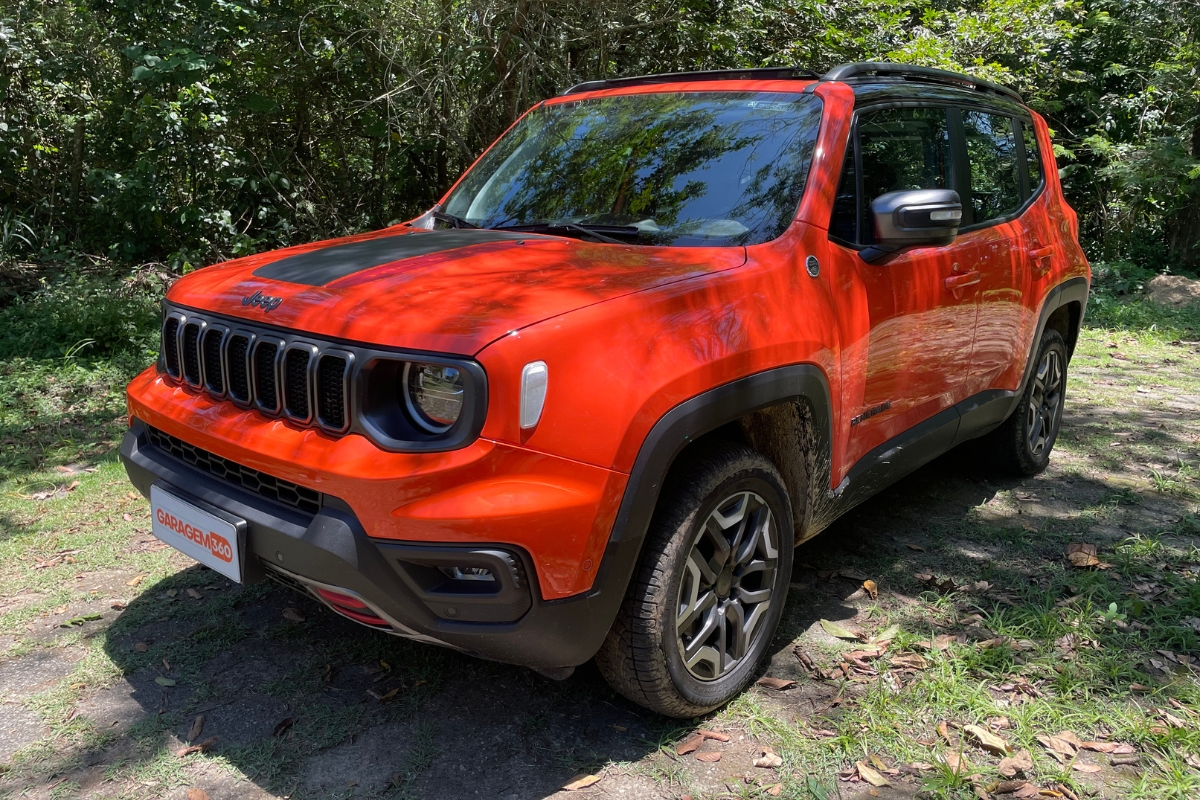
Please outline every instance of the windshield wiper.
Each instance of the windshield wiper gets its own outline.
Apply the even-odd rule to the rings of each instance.
[[[570,232],[580,235],[591,237],[603,242],[615,244],[627,244],[627,242],[606,234],[637,237],[641,232],[638,228],[631,226],[586,225],[567,221],[500,226],[494,227],[493,230],[520,231],[553,234],[559,231]]]
[[[456,229],[477,229],[480,227],[460,217],[442,212],[438,210],[433,210],[429,212],[431,217],[436,221],[443,222],[450,225]]]

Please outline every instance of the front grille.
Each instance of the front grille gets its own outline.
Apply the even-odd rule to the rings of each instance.
[[[275,367],[275,363],[279,350],[279,344],[263,341],[256,347],[254,356],[255,398],[260,408],[271,413],[277,413],[280,407],[279,403]]]
[[[211,453],[155,428],[147,426],[148,438],[155,447],[190,465],[207,472],[213,476],[273,500],[311,514],[317,514],[323,502],[321,493],[249,468]]]
[[[317,380],[316,411],[319,422],[328,427],[339,430],[346,428],[349,422],[345,410],[347,359],[341,356],[326,354],[321,356],[317,371]]]
[[[162,346],[162,351],[165,359],[167,372],[173,377],[178,378],[181,374],[181,370],[179,358],[178,337],[179,319],[175,317],[167,317],[164,323],[162,335],[163,339]]]
[[[250,337],[243,334],[233,334],[230,339],[227,351],[228,363],[228,391],[231,398],[238,402],[249,403],[251,399],[247,357],[250,343]]]
[[[285,409],[289,415],[301,421],[308,421],[310,414],[308,375],[311,353],[299,347],[288,349],[285,356]]]
[[[354,428],[356,409],[351,391],[364,372],[359,365],[386,364],[384,371],[400,370],[405,360],[384,352],[336,343],[215,314],[168,307],[162,326],[161,365],[167,377],[221,400],[228,400],[244,408],[255,409],[270,417],[283,417],[295,425],[318,427],[328,434],[341,435]],[[407,435],[405,419],[389,418],[398,430]]]
[[[224,341],[225,331],[214,328],[210,328],[204,333],[202,350],[204,362],[205,387],[211,392],[219,395],[224,393],[225,389],[222,368],[222,352]]]
[[[182,346],[183,376],[186,381],[195,386],[201,385],[201,372],[198,342],[200,331],[200,323],[189,322],[184,325]]]

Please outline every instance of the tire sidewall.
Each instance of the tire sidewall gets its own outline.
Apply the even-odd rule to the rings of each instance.
[[[666,587],[668,618],[663,621],[661,647],[668,673],[681,698],[696,706],[709,709],[719,706],[741,691],[752,679],[764,654],[773,640],[786,603],[794,546],[794,536],[791,515],[785,492],[774,475],[764,470],[745,469],[728,476],[707,492],[704,499],[675,534],[678,539],[671,549],[670,579]],[[688,672],[678,648],[675,606],[692,543],[698,531],[718,505],[739,491],[751,491],[763,498],[770,509],[778,531],[778,558],[772,602],[760,634],[741,663],[730,672],[713,681],[702,681]]]
[[[1030,471],[1040,471],[1048,465],[1050,457],[1060,431],[1065,408],[1068,363],[1065,345],[1060,335],[1055,331],[1047,331],[1039,348],[1028,383],[1022,397],[1021,420],[1019,431],[1020,440],[1019,444],[1022,460],[1026,462]],[[1062,368],[1062,384],[1058,406],[1055,412],[1053,428],[1041,455],[1034,455],[1028,436],[1028,409],[1033,394],[1037,371],[1045,355],[1052,350],[1057,350]]]

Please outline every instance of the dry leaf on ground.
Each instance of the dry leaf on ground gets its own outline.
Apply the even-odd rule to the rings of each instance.
[[[194,588],[189,587],[186,591],[188,595],[194,599],[202,599],[202,594]]]
[[[126,585],[130,587],[135,587],[147,576],[143,575],[138,575],[126,582]]]
[[[756,681],[757,685],[772,689],[779,691],[783,691],[792,688],[796,686],[796,681],[765,676]]]
[[[677,746],[676,751],[678,755],[685,755],[695,751],[703,744],[704,737],[696,733]]]
[[[822,618],[819,623],[826,633],[836,638],[850,640],[860,640],[863,638],[861,633],[851,630],[838,624]]]
[[[181,758],[199,752],[204,752],[211,748],[217,741],[217,737],[211,737],[198,744],[191,745],[181,748],[176,751],[176,756]]]
[[[194,787],[187,789],[186,796],[187,800],[209,800],[209,796],[204,790]]]
[[[926,659],[918,654],[903,654],[892,657],[890,660],[891,665],[896,668],[905,669],[923,670],[928,667],[928,663]]]
[[[968,725],[964,727],[964,731],[971,736],[980,747],[994,754],[1003,756],[1010,752],[1011,748],[1003,738],[981,726],[975,725]]]
[[[1083,763],[1081,762],[1075,762],[1071,767],[1077,771],[1089,774],[1099,772],[1103,769],[1101,766]]]
[[[1097,549],[1095,544],[1074,542],[1067,545],[1067,559],[1074,566],[1078,568],[1096,567],[1102,565],[1097,555]]]
[[[862,587],[868,594],[871,599],[873,600],[878,598],[878,588],[876,583],[872,580],[868,579],[863,582]]]
[[[1002,758],[998,767],[999,774],[1008,778],[1012,778],[1019,774],[1027,774],[1031,772],[1033,768],[1033,764],[1031,754],[1026,750],[1021,750],[1008,757]]]
[[[948,751],[943,755],[943,760],[955,775],[967,774],[971,768],[969,761],[965,757],[954,751]]]
[[[754,767],[767,768],[774,768],[779,767],[782,763],[781,757],[773,752],[768,750],[761,750],[759,756],[753,760]]]
[[[147,652],[149,648],[149,643],[142,641],[135,643],[134,648],[133,648],[135,652],[143,653]]]
[[[937,732],[942,739],[947,743],[951,743],[951,738],[950,736],[947,722],[943,720],[938,723],[936,727]]]
[[[205,719],[204,715],[198,715],[194,720],[191,726],[186,740],[190,743],[199,738],[204,729]]]
[[[700,729],[695,732],[704,739],[709,739],[722,742],[727,742],[732,738],[727,734],[721,732],[702,729]]]
[[[289,621],[296,623],[301,623],[305,621],[305,617],[302,615],[294,608],[288,607],[282,612],[282,616]]]
[[[577,777],[562,787],[565,791],[577,791],[591,786],[597,783],[601,780],[600,776],[592,774],[584,774]]]
[[[765,788],[764,791],[767,795],[774,797],[780,796],[782,792],[783,787],[782,783],[778,783]]]
[[[709,751],[697,753],[695,757],[698,761],[706,763],[715,763],[720,761],[722,757],[722,753],[715,751]]]
[[[273,736],[278,737],[282,735],[292,728],[295,720],[291,717],[287,717],[279,722],[273,729]]]
[[[881,774],[873,768],[859,761],[856,766],[860,778],[873,786],[877,787],[890,786],[890,782]]]

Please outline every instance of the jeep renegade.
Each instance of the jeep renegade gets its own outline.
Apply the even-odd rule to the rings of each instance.
[[[384,230],[256,255],[194,272],[173,284],[164,303],[161,357],[128,388],[130,428],[120,450],[132,482],[151,500],[154,534],[234,581],[278,580],[366,627],[563,677],[592,657],[618,692],[663,714],[688,718],[724,704],[751,682],[782,615],[795,548],[848,509],[963,441],[987,436],[984,452],[997,468],[1028,476],[1046,467],[1062,419],[1067,371],[1086,304],[1091,272],[1077,240],[1077,218],[1063,198],[1046,123],[1009,89],[963,75],[920,67],[870,63],[842,66],[820,77],[793,68],[691,73],[589,82],[534,106],[475,163],[429,213]]]

